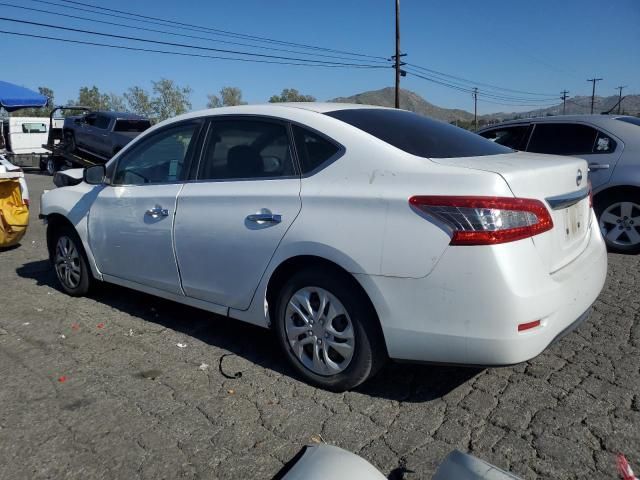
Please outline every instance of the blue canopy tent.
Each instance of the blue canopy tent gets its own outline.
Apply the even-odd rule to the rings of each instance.
[[[6,82],[0,80],[0,107],[3,107],[6,111],[11,112],[23,108],[32,108],[45,107],[48,101],[47,97],[38,93],[23,87]]]

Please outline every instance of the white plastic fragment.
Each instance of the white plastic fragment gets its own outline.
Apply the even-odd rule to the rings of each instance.
[[[175,345],[179,348],[186,348],[187,346],[187,345],[182,343],[178,343]]]
[[[201,365],[197,368],[202,371],[206,371],[208,369],[209,365],[205,363],[201,363]]]
[[[60,334],[59,337],[61,339],[66,339],[66,336],[64,334]]]

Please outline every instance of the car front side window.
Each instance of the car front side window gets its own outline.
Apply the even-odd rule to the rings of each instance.
[[[136,185],[153,184],[174,182],[183,179],[186,171],[185,166],[195,139],[199,124],[193,123],[170,127],[163,131],[159,132],[144,140],[130,151],[125,153],[119,160],[114,171],[112,185]]]
[[[480,135],[498,144],[517,150],[524,150],[529,136],[529,125],[516,125],[518,126],[513,126],[495,129],[480,133]]]

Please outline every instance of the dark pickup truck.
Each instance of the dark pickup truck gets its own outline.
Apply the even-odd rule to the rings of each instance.
[[[72,153],[79,150],[100,158],[104,160],[108,160],[140,133],[149,128],[151,124],[149,120],[141,116],[129,113],[111,112],[91,112],[84,115],[68,117],[64,120],[63,133],[63,139],[67,152]]]

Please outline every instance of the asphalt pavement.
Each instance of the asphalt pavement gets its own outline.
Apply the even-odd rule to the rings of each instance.
[[[269,331],[120,287],[106,285],[89,298],[69,298],[58,289],[47,259],[44,225],[37,219],[40,192],[53,187],[50,176],[27,174],[33,213],[28,233],[19,247],[0,252],[0,479],[270,479],[304,444],[325,441],[361,455],[393,479],[429,479],[440,461],[454,448],[466,451],[525,478],[616,478],[615,454],[622,451],[639,472],[640,468],[640,257],[609,254],[609,278],[589,321],[537,358],[519,366],[486,370],[393,364],[355,391],[337,395],[311,387],[299,380],[279,352]]]

